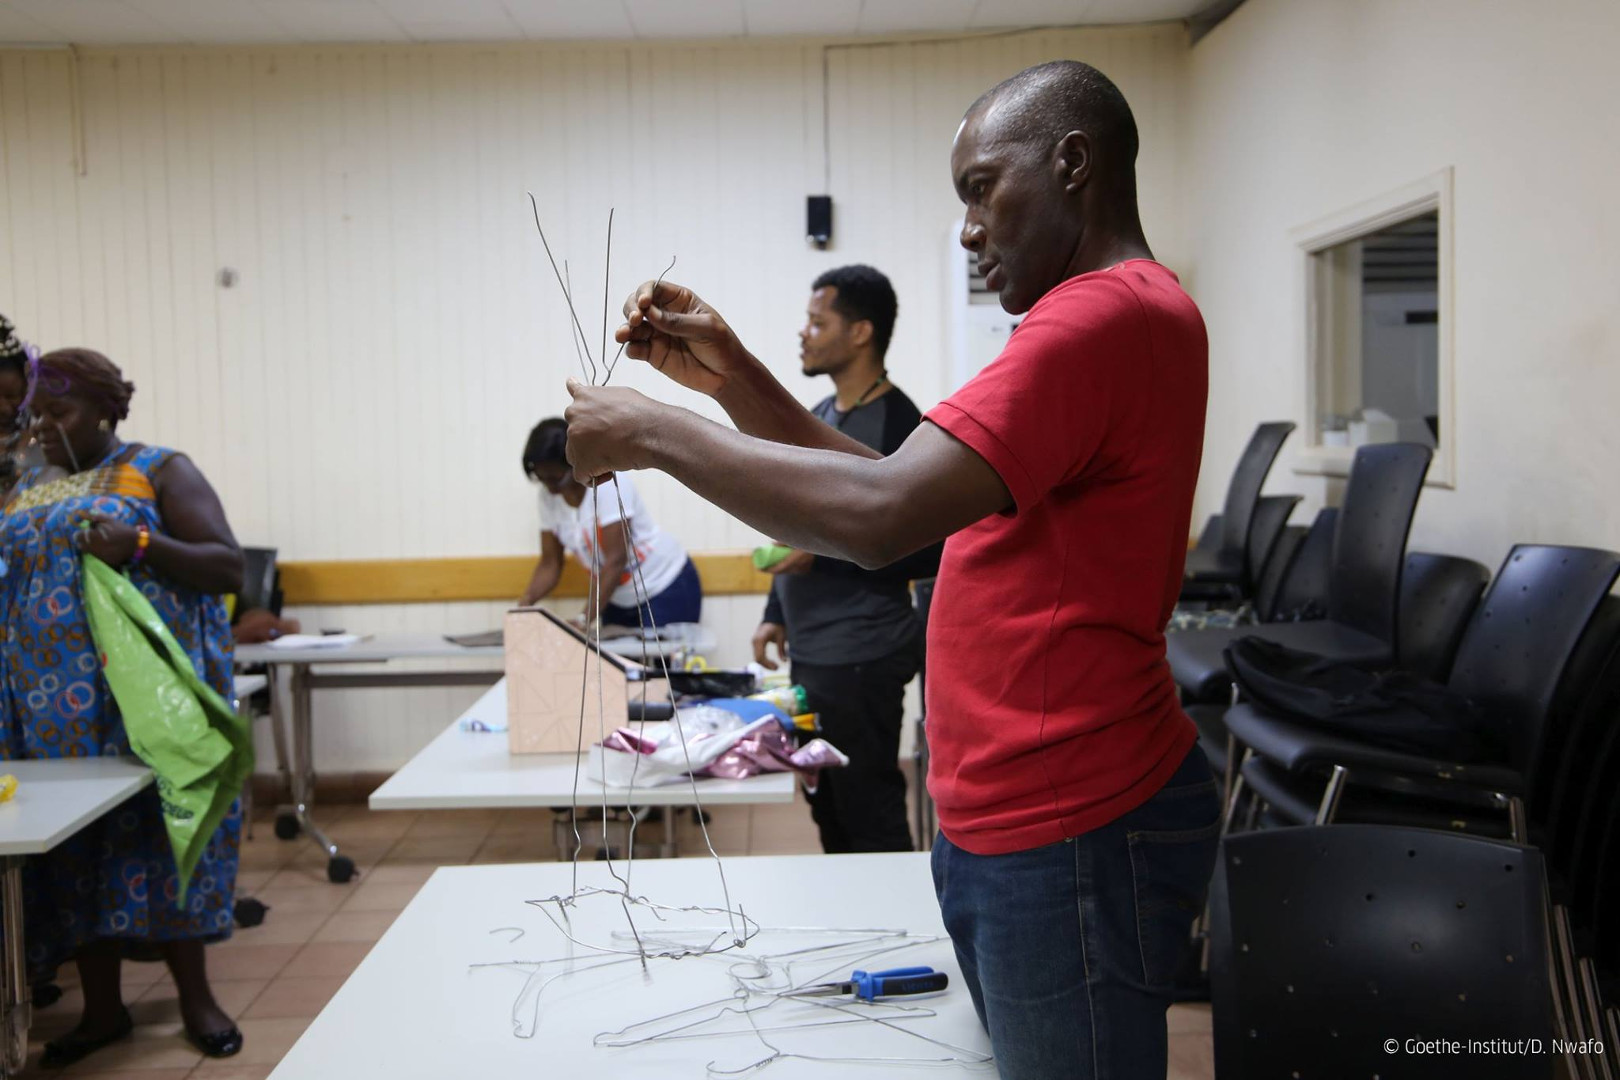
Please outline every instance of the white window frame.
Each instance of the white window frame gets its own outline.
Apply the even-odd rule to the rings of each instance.
[[[1417,181],[1293,229],[1289,235],[1299,249],[1304,303],[1304,337],[1306,364],[1303,446],[1293,454],[1292,469],[1297,474],[1347,477],[1355,449],[1322,445],[1319,388],[1328,359],[1330,306],[1323,296],[1329,284],[1317,256],[1326,250],[1431,211],[1438,211],[1438,279],[1437,286],[1439,443],[1426,479],[1426,485],[1454,489],[1456,478],[1456,432],[1454,394],[1453,195],[1453,168],[1448,166]]]

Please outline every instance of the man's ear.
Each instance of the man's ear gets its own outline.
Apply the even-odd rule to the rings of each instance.
[[[1084,132],[1077,130],[1066,133],[1059,141],[1055,156],[1055,167],[1066,194],[1077,194],[1089,180],[1093,164],[1092,143],[1090,137]]]
[[[859,320],[851,324],[850,331],[852,343],[858,348],[868,345],[872,342],[874,334],[874,326],[870,320]]]

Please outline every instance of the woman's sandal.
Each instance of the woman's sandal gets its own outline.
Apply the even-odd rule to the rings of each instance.
[[[186,1039],[206,1056],[212,1058],[223,1058],[233,1056],[243,1050],[244,1038],[239,1028],[234,1025],[227,1030],[201,1035],[186,1030]]]
[[[110,1034],[94,1038],[80,1036],[75,1032],[71,1032],[57,1039],[47,1042],[40,1063],[42,1069],[60,1069],[76,1063],[91,1054],[131,1035],[135,1024],[126,1008],[122,1014],[119,1024]]]

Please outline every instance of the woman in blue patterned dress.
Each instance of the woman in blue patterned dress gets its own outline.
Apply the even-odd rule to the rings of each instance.
[[[214,491],[190,460],[169,450],[121,442],[116,433],[134,388],[105,356],[82,348],[44,354],[32,367],[30,386],[34,431],[50,467],[21,475],[0,516],[0,555],[7,569],[0,585],[6,632],[0,636],[0,755],[9,760],[124,755],[132,753],[116,702],[104,682],[81,603],[81,554],[89,553],[128,572],[186,650],[201,677],[228,699],[231,692],[231,635],[221,595],[240,590],[243,558]],[[43,1065],[62,1067],[130,1033],[133,1025],[119,992],[122,948],[132,941],[157,945],[174,976],[188,1038],[207,1054],[225,1057],[241,1049],[242,1035],[213,998],[206,975],[204,944],[230,936],[240,839],[240,807],[234,805],[194,872],[183,910],[177,902],[178,875],[155,789],[150,787],[25,868],[26,949],[31,978],[73,958],[81,974],[85,1008],[78,1028],[47,1046]]]

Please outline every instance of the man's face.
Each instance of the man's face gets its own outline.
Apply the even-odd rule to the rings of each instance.
[[[856,323],[850,323],[833,308],[838,289],[829,286],[813,290],[806,312],[806,323],[800,332],[802,370],[807,377],[838,372],[855,359],[858,349],[855,332]]]
[[[1012,314],[1022,314],[1066,276],[1068,263],[1078,245],[1079,230],[1064,205],[1059,163],[1053,157],[1054,148],[1034,147],[998,136],[995,101],[963,120],[952,149],[951,166],[954,185],[966,208],[960,243],[977,254],[989,288],[997,292],[1003,309]]]

